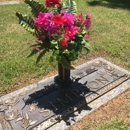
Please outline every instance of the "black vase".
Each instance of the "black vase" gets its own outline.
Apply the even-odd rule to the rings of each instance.
[[[71,81],[70,74],[71,70],[69,69],[67,69],[62,66],[62,64],[58,63],[58,82],[60,86],[60,89],[66,91],[70,90],[71,86]],[[69,64],[71,63],[69,62],[68,62]]]
[[[59,80],[62,82],[68,82],[70,79],[70,69],[67,69],[62,66],[62,64],[58,63],[58,72]]]

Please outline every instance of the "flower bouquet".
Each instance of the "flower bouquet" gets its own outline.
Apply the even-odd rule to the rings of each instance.
[[[91,14],[87,13],[85,17],[85,19],[82,14],[76,14],[76,5],[75,1],[71,0],[45,0],[45,4],[40,4],[39,2],[32,0],[25,0],[24,2],[30,7],[32,15],[31,16],[23,15],[20,13],[16,12],[16,15],[19,19],[20,24],[28,31],[34,35],[37,39],[37,42],[32,45],[31,44],[32,49],[30,55],[29,53],[28,57],[38,54],[37,58],[36,63],[40,61],[42,57],[47,53],[45,52],[51,51],[53,55],[49,58],[52,58],[58,61],[59,65],[60,66],[66,70],[74,69],[74,67],[69,63],[78,59],[79,52],[80,54],[83,48],[84,48],[89,52],[91,47],[88,43],[89,34],[89,30],[91,23]],[[65,80],[64,76],[63,75],[62,79],[64,78],[64,81]]]

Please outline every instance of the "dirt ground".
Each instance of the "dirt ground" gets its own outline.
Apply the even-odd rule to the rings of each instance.
[[[128,122],[129,124],[129,130],[130,130],[130,88],[128,89],[123,93],[119,95],[118,96],[107,103],[103,105],[102,106],[79,121],[75,123],[75,124],[68,128],[66,129],[69,130],[97,130],[97,127],[102,123],[106,123],[112,120],[123,120]]]

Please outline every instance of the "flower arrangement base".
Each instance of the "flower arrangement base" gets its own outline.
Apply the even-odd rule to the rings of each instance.
[[[68,92],[72,90],[72,82],[74,82],[70,79],[66,81],[63,81],[59,79],[59,76],[55,78],[55,82],[59,87],[59,91]]]
[[[120,87],[121,88],[117,90],[120,92],[126,87],[128,88],[130,83],[130,72],[127,71],[101,58],[97,58],[97,59],[87,62],[76,69],[71,71],[71,76],[70,76],[72,80],[66,80],[69,82],[62,82],[59,80],[59,76],[54,76],[22,89],[12,93],[4,96],[0,98],[0,123],[4,126],[4,130],[40,130],[47,130],[45,129],[53,130],[57,129],[64,130],[64,125],[60,126],[60,128],[55,127],[55,124],[63,119],[67,123],[65,124],[71,123],[77,120],[77,114],[75,116],[75,112],[80,114],[82,112],[87,110],[87,113],[95,108],[91,108],[89,103],[95,100],[108,92],[113,89]],[[73,120],[72,122],[68,122],[70,118]],[[68,87],[66,90],[66,86]],[[85,115],[84,113],[81,115]]]
[[[71,85],[72,81],[70,77],[71,70],[69,69],[64,68],[59,62],[58,64],[58,76],[56,82],[60,87],[59,89],[62,91],[66,91],[66,92],[71,90],[72,85],[71,87]]]
[[[59,80],[62,82],[69,82],[70,80],[70,74],[71,70],[69,69],[64,68],[59,62],[58,65],[58,72]],[[70,65],[70,62],[69,63]]]

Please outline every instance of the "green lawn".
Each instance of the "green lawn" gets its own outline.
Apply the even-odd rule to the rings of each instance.
[[[21,77],[26,78],[31,77],[29,78],[34,78],[41,77],[49,72],[52,68],[56,68],[57,63],[55,62],[49,64],[48,57],[50,54],[48,53],[37,66],[35,63],[36,57],[29,58],[27,59],[26,57],[30,51],[29,44],[34,43],[35,41],[34,37],[27,32],[18,24],[18,20],[14,13],[17,11],[25,14],[30,11],[24,3],[14,5],[8,5],[0,6],[0,47],[1,45],[0,54],[0,62],[1,60],[0,67],[0,95],[7,94],[9,90],[13,90],[13,86],[17,81]],[[93,22],[90,32],[90,42],[93,48],[93,52],[95,51],[102,52],[106,52],[110,58],[114,59],[115,63],[118,60],[121,66],[125,66],[128,70],[130,67],[130,24],[130,2],[127,0],[125,4],[122,0],[116,4],[117,0],[95,0],[97,1],[91,0],[76,0],[77,3],[78,13],[83,13],[84,15],[88,12],[92,14],[92,18]],[[39,1],[43,4],[42,0]]]
[[[129,130],[129,124],[126,122],[122,120],[121,121],[117,120],[112,120],[112,121],[106,124],[107,123],[102,124],[104,123],[100,124],[100,125],[98,129],[99,130]]]

